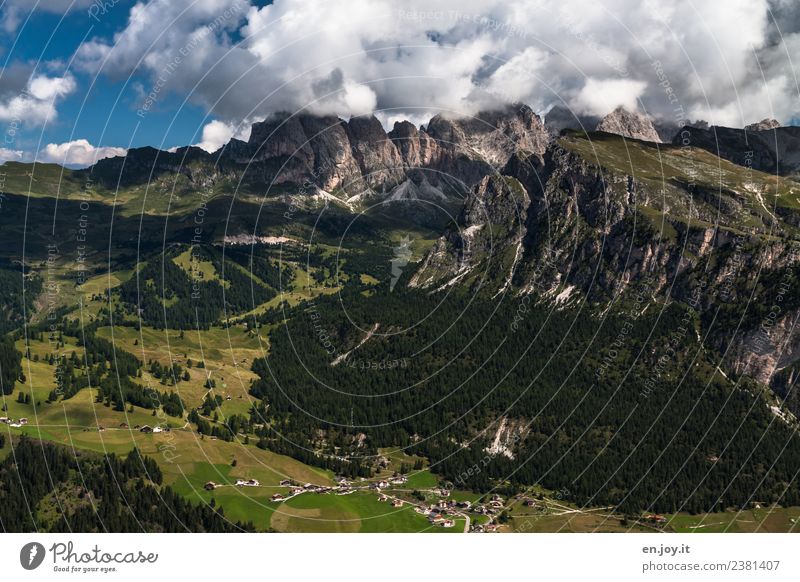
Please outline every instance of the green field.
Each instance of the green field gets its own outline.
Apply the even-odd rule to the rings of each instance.
[[[431,525],[425,517],[414,512],[412,507],[407,504],[400,508],[395,508],[386,502],[379,502],[376,493],[357,492],[349,495],[317,494],[303,494],[279,505],[272,516],[271,526],[278,531],[333,532],[439,532],[447,533],[463,532],[464,519],[457,519],[455,527],[447,529]]]

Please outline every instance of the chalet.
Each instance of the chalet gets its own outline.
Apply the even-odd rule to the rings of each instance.
[[[147,425],[143,425],[139,430],[140,432],[145,433],[151,433],[153,432],[153,428]]]
[[[450,492],[447,488],[442,488],[436,491],[437,494],[442,497],[448,497],[450,496]]]
[[[399,499],[394,499],[391,504],[394,507],[402,507],[403,505],[403,501]]]
[[[527,499],[526,501],[525,499],[524,505],[528,507],[535,507],[536,505],[536,501],[531,499]]]
[[[300,494],[304,492],[304,489],[300,487],[291,487],[289,490],[290,495],[296,495]]]
[[[152,429],[153,434],[154,433],[160,433],[163,431],[162,427],[156,426]]]
[[[380,502],[384,502],[388,500],[388,497],[385,495],[380,495],[378,498],[378,499]]]
[[[129,426],[128,424],[123,422],[124,423],[120,423],[119,428],[123,428],[124,429],[129,428]]]
[[[461,501],[456,504],[457,507],[465,509],[470,509],[472,505],[473,504],[469,501]]]
[[[0,417],[0,423],[4,423],[6,424],[10,423],[10,419],[9,418],[4,416],[5,417]]]
[[[205,482],[204,489],[210,491],[215,489],[220,486],[219,485],[212,481],[210,481],[206,483]]]
[[[237,479],[236,486],[241,487],[258,487],[260,484],[258,480],[254,479]]]
[[[275,494],[271,496],[271,500],[274,501],[281,501],[285,499],[284,495],[283,495],[279,493],[275,493]]]
[[[493,533],[498,531],[498,527],[500,527],[496,524],[486,524],[484,527],[486,532],[489,533]]]
[[[307,483],[303,485],[303,489],[306,490],[310,490],[314,488],[315,487],[314,485],[310,483]]]
[[[26,418],[20,418],[18,422],[19,422],[20,425],[27,425],[28,423],[28,419]]]
[[[285,479],[280,481],[280,485],[283,486],[289,486],[293,484],[293,482],[292,481],[288,479]]]
[[[455,523],[454,520],[449,519],[445,519],[442,523],[442,526],[446,528],[450,528],[454,527]]]
[[[381,489],[383,489],[388,488],[390,484],[388,481],[382,480],[377,483],[377,487]]]

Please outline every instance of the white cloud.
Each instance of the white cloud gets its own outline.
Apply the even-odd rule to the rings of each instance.
[[[101,159],[118,156],[124,156],[126,152],[125,148],[115,147],[95,147],[85,139],[79,139],[59,144],[51,143],[46,145],[44,149],[40,151],[36,159],[40,162],[49,162],[71,167],[86,167],[92,165]]]
[[[646,82],[627,79],[599,79],[589,78],[577,95],[573,102],[577,113],[601,116],[621,105],[632,111],[639,109],[638,101],[643,94],[647,86]]]
[[[347,116],[378,108],[384,118],[406,115],[420,117],[443,111],[467,114],[502,101],[522,100],[542,112],[555,102],[598,113],[609,105],[634,105],[639,97],[648,112],[672,118],[677,104],[701,118],[738,125],[772,115],[784,121],[800,113],[796,84],[774,80],[792,75],[787,48],[795,47],[800,18],[787,0],[676,0],[668,5],[655,0],[443,0],[434,4],[426,0],[352,0],[348,1],[280,0],[259,8],[240,0],[152,0],[131,7],[128,24],[111,39],[94,39],[78,48],[77,63],[82,69],[125,78],[136,69],[150,80],[143,93],[148,94],[158,81],[161,94],[172,91],[204,106],[210,114],[226,123],[263,117],[275,111],[304,109]],[[767,16],[770,5],[787,13],[781,37]],[[670,101],[652,63],[659,62],[678,102]]]
[[[21,161],[23,158],[23,151],[19,150],[15,150],[4,148],[0,148],[0,164],[4,163],[7,161]]]
[[[48,77],[44,75],[35,75],[29,79],[24,90],[17,93],[8,94],[0,99],[0,120],[22,125],[39,125],[55,119],[57,115],[56,106],[57,101],[73,92],[76,88],[75,80],[70,74],[62,77]]]
[[[214,153],[227,143],[234,137],[245,141],[249,138],[250,128],[250,124],[238,124],[240,125],[229,124],[218,120],[214,120],[206,124],[203,128],[201,142],[194,145],[210,153]]]

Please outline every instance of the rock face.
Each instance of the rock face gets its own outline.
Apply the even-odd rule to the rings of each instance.
[[[709,328],[696,331],[709,348],[724,356],[721,366],[728,374],[749,377],[772,388],[800,416],[800,399],[791,388],[793,379],[800,376],[800,266],[800,246],[794,225],[800,211],[786,207],[774,214],[761,206],[772,178],[757,171],[749,172],[691,149],[611,138],[597,141],[584,134],[564,135],[542,155],[514,153],[500,176],[486,177],[470,192],[456,223],[438,240],[409,284],[432,292],[463,284],[475,293],[529,295],[558,307],[579,298],[601,312],[629,302],[678,301],[694,306],[701,326],[707,324],[701,315],[720,312],[708,320]],[[638,168],[658,167],[659,161],[671,168],[685,168],[666,182],[658,176],[631,175],[628,159],[636,159]],[[721,162],[729,179],[725,189],[720,190],[717,178]],[[778,304],[778,316],[770,318],[770,306]]]
[[[529,199],[526,191],[516,178],[508,176],[490,175],[483,178],[466,197],[463,208],[454,225],[437,242],[428,254],[423,264],[410,282],[411,287],[429,287],[433,285],[451,285],[466,275],[485,275],[488,279],[507,278],[513,271],[515,257],[510,263],[506,255],[499,259],[494,252],[499,249],[520,248],[524,231],[522,227],[527,217]],[[482,273],[475,272],[479,267],[483,269]]]
[[[647,117],[641,114],[629,111],[623,107],[619,107],[611,113],[605,116],[596,127],[596,131],[616,134],[624,137],[646,141],[660,143],[661,140],[651,120]]]
[[[521,150],[542,154],[551,140],[540,118],[526,105],[516,104],[499,111],[482,112],[471,118],[449,119],[437,114],[428,124],[427,132],[439,142],[441,148],[452,155],[465,155],[482,159],[498,169],[502,168],[514,152]]]
[[[404,164],[402,157],[395,144],[389,137],[376,117],[372,116],[352,118],[347,125],[352,150],[359,164],[361,173],[367,185],[374,189],[384,190],[397,184],[405,179]]]
[[[765,118],[759,122],[748,125],[743,128],[747,131],[764,131],[774,129],[780,127],[780,123],[775,119]]]
[[[419,129],[408,121],[395,122],[393,129],[388,134],[398,151],[406,169],[411,170],[417,168],[433,166],[439,159],[439,150],[438,143],[423,130]]]
[[[266,121],[254,124],[246,148],[237,143],[222,160],[229,167],[246,164],[249,171],[259,179],[273,184],[288,185],[309,182],[327,192],[342,191],[350,202],[369,196],[386,195],[391,200],[406,200],[418,197],[441,197],[453,193],[463,194],[487,175],[497,172],[515,152],[522,150],[543,153],[550,139],[540,120],[528,106],[518,105],[501,110],[479,113],[474,118],[451,119],[438,115],[429,122],[425,130],[405,121],[396,123],[388,134],[375,116],[359,116],[346,121],[333,117],[316,117],[308,115],[279,115]]]

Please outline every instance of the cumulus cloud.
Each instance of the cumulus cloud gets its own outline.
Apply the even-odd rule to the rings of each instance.
[[[208,123],[203,127],[201,142],[194,145],[210,153],[214,153],[230,141],[233,137],[245,141],[249,138],[250,128],[250,124],[240,124],[236,125],[223,122],[218,120],[215,120]]]
[[[45,75],[35,75],[28,78],[24,87],[15,92],[15,87],[6,85],[0,96],[0,120],[12,123],[16,125],[39,125],[55,119],[57,115],[56,102],[75,91],[76,85],[74,78],[70,75],[58,77],[49,77]],[[12,83],[19,83],[15,78]]]
[[[5,148],[0,148],[0,164],[4,163],[8,161],[22,161],[24,153],[22,150],[16,150]]]
[[[578,113],[601,116],[621,105],[630,110],[635,110],[639,108],[638,102],[647,87],[646,82],[627,79],[597,79],[589,77],[572,103]]]
[[[583,112],[603,113],[617,105],[641,106],[653,115],[673,119],[678,116],[707,119],[713,123],[740,125],[769,116],[785,122],[799,114],[796,70],[789,57],[800,49],[800,11],[791,0],[677,0],[669,3],[653,0],[446,0],[435,3],[421,0],[357,0],[322,2],[315,0],[278,0],[260,8],[244,0],[151,0],[133,5],[126,26],[109,39],[95,38],[79,47],[76,64],[84,70],[124,78],[133,73],[143,74],[152,89],[186,96],[226,124],[286,110],[351,115],[378,109],[382,120],[402,116],[421,118],[442,111],[463,115],[511,101],[524,101],[542,113],[555,104],[565,104]],[[776,26],[772,13],[781,15],[781,29]]]
[[[101,159],[118,156],[124,156],[126,152],[125,148],[113,147],[95,147],[85,139],[78,139],[60,144],[52,143],[47,144],[37,157],[38,162],[48,162],[70,167],[86,167],[94,164]]]

